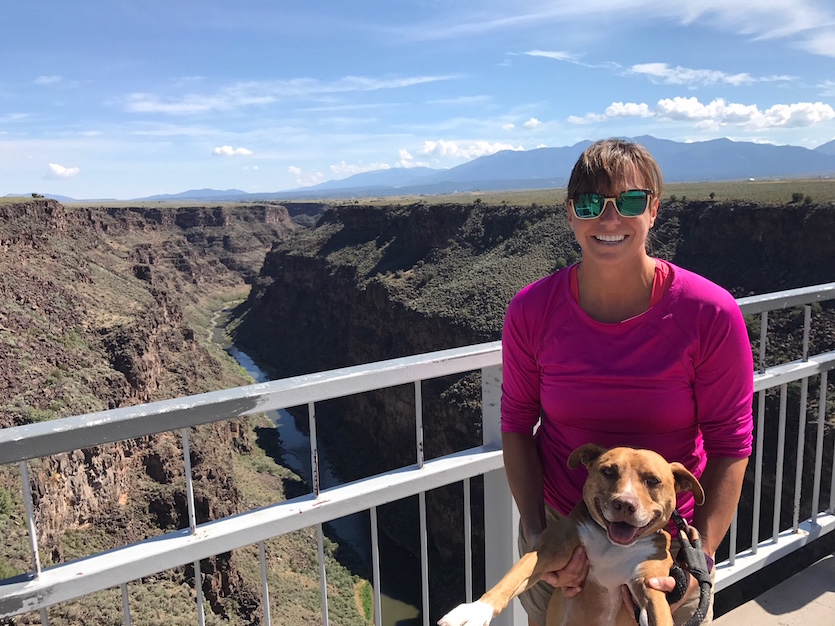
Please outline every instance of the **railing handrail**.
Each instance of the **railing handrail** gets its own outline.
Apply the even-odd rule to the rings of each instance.
[[[125,440],[261,412],[304,405],[311,402],[354,394],[499,364],[501,360],[501,340],[343,368],[180,398],[62,418],[0,430],[0,465],[43,457],[111,442]],[[744,315],[835,299],[835,282],[736,299]]]
[[[0,430],[0,465],[43,457],[110,442],[130,439],[257,413],[300,406],[313,402],[375,390],[499,364],[501,360],[501,341],[485,343],[365,364],[207,393],[24,425]]]

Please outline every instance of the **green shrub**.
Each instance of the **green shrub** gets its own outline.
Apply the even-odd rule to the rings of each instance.
[[[804,198],[804,194],[800,192],[794,192],[792,195],[791,201],[792,203],[796,203],[801,202]]]

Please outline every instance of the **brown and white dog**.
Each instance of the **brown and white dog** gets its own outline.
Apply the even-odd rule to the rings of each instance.
[[[635,618],[624,605],[620,588],[628,584],[642,626],[673,626],[671,612],[664,593],[650,588],[647,582],[650,577],[668,576],[673,562],[670,553],[670,534],[665,530],[675,507],[677,491],[693,491],[697,505],[704,504],[704,493],[697,479],[680,463],[669,463],[655,452],[623,447],[608,449],[589,443],[571,453],[568,466],[575,469],[582,463],[590,471],[583,490],[583,499],[568,516],[548,526],[532,551],[523,556],[499,582],[476,602],[460,605],[438,621],[440,626],[486,626],[518,595],[538,582],[545,572],[562,569],[570,559],[575,548],[581,544],[585,547],[590,567],[582,592],[569,600],[560,592],[554,593],[548,606],[546,626],[584,626],[635,625]]]

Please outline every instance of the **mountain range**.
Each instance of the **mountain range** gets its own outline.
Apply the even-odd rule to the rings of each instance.
[[[481,157],[449,169],[415,168],[394,168],[362,173],[340,180],[334,180],[304,188],[266,193],[249,193],[236,189],[219,190],[202,189],[133,199],[137,201],[158,201],[187,200],[220,202],[225,201],[298,200],[332,198],[358,198],[396,195],[441,194],[460,192],[552,188],[564,187],[576,159],[591,142],[587,140],[567,147],[541,148],[525,151],[507,150]],[[632,139],[648,148],[659,162],[666,182],[685,182],[769,179],[835,177],[835,139],[812,150],[801,147],[733,141],[724,138],[701,142],[678,142],[645,136]],[[76,201],[70,198],[45,194],[62,202]]]

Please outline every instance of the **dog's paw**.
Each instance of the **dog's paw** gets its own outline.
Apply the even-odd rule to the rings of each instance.
[[[480,601],[467,604],[462,604],[457,607],[440,619],[438,623],[439,626],[488,626],[493,617],[493,608],[489,605]]]

